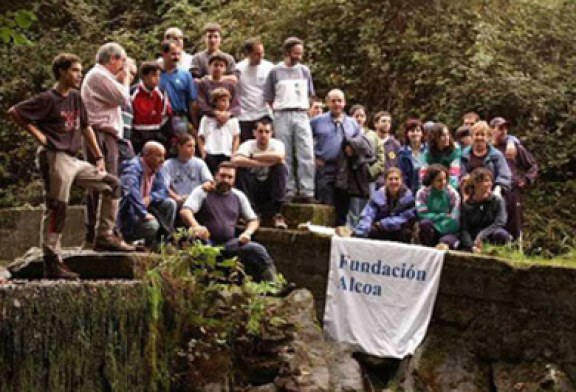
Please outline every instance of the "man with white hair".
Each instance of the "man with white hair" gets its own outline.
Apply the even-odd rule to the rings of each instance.
[[[148,247],[157,248],[161,235],[168,235],[173,229],[177,208],[176,200],[170,198],[166,179],[161,169],[165,156],[165,147],[157,141],[148,141],[144,146],[141,154],[124,163],[122,167],[120,181],[122,189],[122,197],[118,217],[118,222],[122,233],[128,241],[143,239]]]
[[[169,27],[164,34],[163,41],[172,41],[180,48],[181,52],[181,56],[179,61],[177,64],[178,67],[188,71],[190,70],[192,63],[193,55],[192,55],[184,51],[184,35],[181,29],[177,27]],[[157,61],[163,66],[164,61],[161,56]]]
[[[121,108],[130,103],[129,87],[130,83],[130,72],[128,66],[126,53],[123,47],[117,43],[112,42],[102,45],[98,50],[96,56],[96,65],[87,73],[81,88],[81,96],[87,112],[89,125],[94,129],[103,156],[94,156],[90,150],[86,150],[87,161],[94,164],[99,160],[103,159],[106,171],[114,176],[118,175],[119,140],[123,138],[124,123]],[[87,209],[86,224],[87,228],[86,241],[87,245],[94,241],[93,245],[96,250],[100,246],[94,238],[94,228],[96,220],[96,212],[100,197],[99,193],[95,191],[88,191],[87,198]]]

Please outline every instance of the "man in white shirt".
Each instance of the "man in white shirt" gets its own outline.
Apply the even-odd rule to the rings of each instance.
[[[288,172],[284,161],[285,155],[284,145],[280,140],[272,138],[273,133],[271,121],[268,117],[257,121],[254,131],[255,140],[248,140],[242,143],[234,155],[232,161],[237,166],[237,188],[244,192],[255,210],[264,215],[272,215],[273,227],[281,229],[288,228],[281,213],[284,201],[286,182]]]
[[[243,49],[246,58],[236,65],[236,73],[239,78],[239,85],[241,113],[239,117],[241,132],[239,141],[243,142],[254,137],[253,132],[256,126],[256,121],[271,116],[271,111],[264,99],[264,86],[268,75],[274,64],[264,59],[264,47],[262,41],[258,38],[250,38],[245,43]]]
[[[286,187],[286,199],[291,200],[297,196],[304,203],[318,203],[314,198],[314,182],[315,170],[313,146],[313,139],[307,112],[309,107],[309,98],[314,95],[314,86],[309,68],[301,63],[304,50],[303,41],[295,37],[290,37],[283,43],[284,60],[273,68],[268,75],[265,86],[265,100],[274,109],[274,129],[278,138],[283,142],[288,153],[285,158],[288,171],[288,181]],[[297,178],[292,164],[295,159],[297,164]]]
[[[181,51],[180,59],[178,63],[177,62],[177,67],[189,71],[192,65],[192,61],[193,55],[192,55],[184,51],[184,36],[182,30],[176,27],[169,27],[164,34],[164,41],[171,41],[175,43],[177,47],[179,47]],[[163,59],[161,56],[158,60],[159,63],[163,65]]]

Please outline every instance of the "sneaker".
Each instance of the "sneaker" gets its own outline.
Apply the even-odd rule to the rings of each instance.
[[[73,272],[65,265],[60,256],[44,256],[44,278],[49,279],[55,279],[78,280],[79,278],[79,274]]]
[[[102,234],[97,236],[94,241],[93,249],[96,251],[113,251],[132,252],[137,251],[135,247],[126,243],[115,235],[111,233],[107,234]]]
[[[288,227],[282,214],[278,213],[279,214],[275,214],[272,219],[273,221],[273,227],[277,229],[282,229],[284,230],[288,228]]]

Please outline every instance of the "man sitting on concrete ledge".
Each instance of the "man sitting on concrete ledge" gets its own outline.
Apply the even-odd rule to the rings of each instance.
[[[233,187],[236,175],[236,168],[232,163],[225,161],[219,165],[215,178],[216,183],[213,191],[207,192],[201,187],[195,188],[186,201],[180,213],[181,219],[192,235],[215,245],[223,247],[222,255],[227,258],[237,256],[246,267],[248,271],[254,271],[254,276],[256,280],[277,281],[277,275],[274,263],[267,251],[261,244],[251,241],[252,236],[259,226],[259,222],[245,194]],[[240,216],[247,222],[244,231],[236,238],[236,224]]]
[[[9,113],[13,120],[34,137],[40,145],[37,155],[37,161],[45,186],[46,213],[44,219],[42,243],[44,258],[44,277],[51,279],[77,279],[78,275],[70,271],[63,262],[61,256],[61,242],[72,183],[102,192],[102,197],[98,212],[97,235],[94,239],[94,250],[132,251],[133,247],[129,246],[114,234],[113,229],[120,194],[118,179],[105,171],[103,156],[93,131],[88,122],[87,114],[78,90],[82,77],[81,60],[74,54],[62,53],[55,57],[52,64],[52,70],[57,82],[54,88],[20,103],[9,109]],[[78,159],[77,155],[80,149],[82,136],[95,159],[95,165]]]
[[[165,150],[164,146],[158,142],[149,141],[144,144],[141,156],[137,156],[126,162],[121,171],[122,198],[118,218],[118,223],[125,238],[130,241],[144,239],[146,246],[153,249],[158,247],[161,234],[167,235],[172,232],[177,209],[177,204],[175,200],[169,197],[168,184],[160,168],[164,162]]]
[[[283,142],[272,137],[273,133],[271,119],[266,117],[256,121],[254,132],[255,139],[244,141],[234,155],[232,161],[237,167],[237,188],[246,194],[253,208],[266,219],[272,213],[273,227],[280,229],[288,229],[281,211],[284,200],[288,171],[284,161],[285,155],[285,148]]]

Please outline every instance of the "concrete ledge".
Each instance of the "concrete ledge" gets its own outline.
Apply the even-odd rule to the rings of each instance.
[[[159,259],[158,255],[143,253],[101,252],[96,252],[89,250],[67,249],[63,250],[62,257],[67,266],[74,272],[78,273],[81,279],[141,279],[149,268]],[[38,248],[33,248],[25,255],[7,266],[7,268],[11,274],[13,279],[41,279],[43,276],[43,262],[42,251]]]

